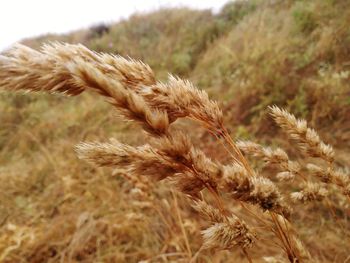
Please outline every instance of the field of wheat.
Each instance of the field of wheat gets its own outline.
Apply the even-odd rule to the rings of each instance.
[[[270,262],[350,262],[350,4],[347,0],[277,1],[248,1],[230,2],[217,14],[186,9],[167,9],[148,14],[138,15],[97,31],[97,27],[64,35],[52,35],[25,40],[0,54],[0,262]]]

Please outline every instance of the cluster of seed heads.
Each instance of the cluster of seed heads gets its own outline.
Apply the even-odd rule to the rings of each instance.
[[[217,102],[210,99],[205,91],[198,89],[189,81],[170,75],[166,82],[157,81],[151,68],[146,63],[113,55],[94,52],[81,45],[74,45],[56,43],[44,46],[39,52],[19,44],[0,56],[0,87],[11,90],[41,91],[76,96],[85,91],[91,91],[103,96],[125,119],[137,122],[150,138],[149,143],[141,146],[131,146],[114,139],[107,142],[85,142],[77,145],[76,150],[80,158],[100,167],[113,167],[118,174],[129,180],[137,191],[148,195],[147,190],[153,182],[165,180],[175,185],[178,190],[190,198],[193,208],[211,223],[203,232],[203,249],[231,249],[238,247],[245,250],[253,245],[256,240],[256,232],[244,221],[224,207],[223,195],[238,203],[253,206],[270,213],[273,225],[272,230],[280,240],[291,262],[298,262],[307,252],[286,222],[292,212],[276,184],[268,178],[263,177],[253,170],[241,151],[263,160],[265,164],[277,166],[279,170],[277,178],[283,181],[290,181],[300,177],[304,180],[302,190],[291,194],[291,200],[304,202],[324,199],[328,193],[324,186],[308,181],[299,162],[291,160],[286,152],[280,148],[274,149],[247,141],[233,142],[223,123],[223,114]],[[333,169],[334,151],[330,145],[324,143],[313,129],[309,128],[305,120],[299,120],[283,109],[273,106],[270,111],[277,124],[296,142],[303,153],[311,157],[320,158],[327,162],[326,168],[308,164],[309,172],[324,183],[331,183],[340,187],[345,195],[350,194],[350,181],[348,175]],[[179,118],[188,118],[199,123],[219,140],[223,141],[232,157],[232,163],[227,165],[214,160],[193,144],[190,137],[181,131],[169,127]],[[205,189],[210,193],[216,205],[212,205],[202,197]]]

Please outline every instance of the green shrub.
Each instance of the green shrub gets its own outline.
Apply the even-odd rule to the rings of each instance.
[[[298,3],[293,12],[293,16],[295,25],[298,31],[307,34],[311,33],[317,26],[317,22],[315,16],[313,12],[305,2],[301,2],[299,3]]]

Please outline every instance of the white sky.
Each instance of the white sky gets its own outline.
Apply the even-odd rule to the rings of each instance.
[[[181,0],[126,0],[122,1],[110,0],[0,0],[0,51],[9,46],[15,42],[28,37],[36,36],[47,33],[65,33],[74,30],[84,28],[100,22],[113,22],[129,16],[135,12],[139,12],[155,10],[161,7],[169,7],[187,6],[200,9],[207,8],[211,8],[215,11],[219,10],[228,0],[193,0],[189,1]]]

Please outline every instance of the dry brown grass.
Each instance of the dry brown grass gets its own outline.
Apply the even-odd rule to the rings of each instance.
[[[308,127],[306,122],[275,106],[269,109],[277,124],[294,140],[305,156],[304,160],[292,160],[283,149],[266,148],[251,142],[234,142],[223,122],[223,114],[217,103],[188,81],[170,76],[167,82],[157,82],[151,68],[144,63],[111,55],[92,52],[83,45],[57,44],[43,46],[42,51],[35,51],[20,44],[0,57],[0,87],[10,91],[23,90],[65,94],[71,96],[90,90],[104,97],[125,120],[136,122],[146,133],[148,143],[140,146],[133,146],[114,139],[107,143],[91,142],[78,144],[76,148],[79,157],[97,166],[114,168],[114,174],[126,179],[131,187],[124,197],[130,201],[112,212],[107,202],[114,202],[114,191],[104,185],[109,183],[96,174],[92,179],[97,181],[93,186],[102,189],[97,193],[107,206],[105,211],[84,212],[78,215],[68,208],[71,215],[52,210],[62,216],[55,216],[54,225],[44,232],[38,232],[35,225],[15,225],[4,218],[3,236],[0,245],[3,249],[1,256],[4,261],[22,260],[31,262],[50,261],[94,261],[98,260],[119,261],[142,259],[155,262],[159,260],[192,261],[224,260],[225,254],[216,259],[215,251],[228,250],[236,254],[238,250],[250,262],[263,260],[257,251],[262,247],[279,261],[300,262],[323,261],[301,241],[294,223],[295,213],[290,206],[295,206],[294,202],[322,201],[326,206],[325,211],[331,213],[345,242],[349,241],[347,218],[337,214],[348,210],[350,181],[345,167],[336,167],[334,149],[322,141],[315,130]],[[225,163],[207,156],[204,150],[194,144],[191,137],[177,125],[177,120],[183,118],[193,120],[210,133],[218,146],[230,156]],[[284,182],[279,183],[261,173],[258,166],[253,168],[241,151],[263,159],[266,167],[278,167],[277,178]],[[116,250],[108,251],[113,248],[127,249],[123,245],[129,238],[141,243],[132,248],[130,254]],[[65,196],[60,202],[76,202],[77,195]],[[156,246],[145,254],[136,250],[144,245],[148,247]],[[182,208],[187,204],[206,220],[200,220],[190,208]],[[78,187],[69,177],[63,184]],[[180,196],[168,186],[173,186],[184,195]],[[289,193],[295,183],[300,190]],[[156,213],[158,222],[153,220],[152,213]],[[44,150],[48,158],[52,158],[48,150]],[[277,259],[284,252],[284,259]],[[198,234],[202,233],[202,244]],[[119,214],[128,211],[124,217]],[[335,196],[330,200],[331,192]],[[60,168],[53,167],[55,172]],[[337,192],[338,187],[343,195]]]

